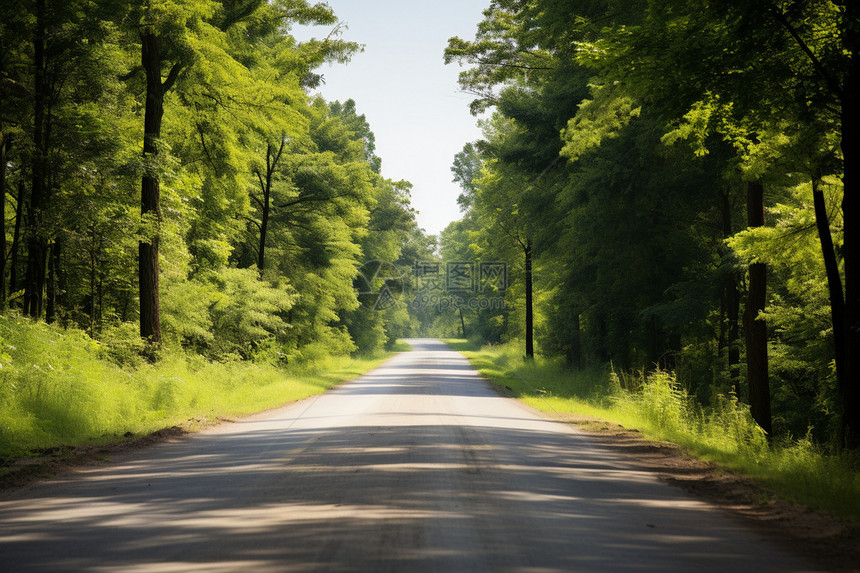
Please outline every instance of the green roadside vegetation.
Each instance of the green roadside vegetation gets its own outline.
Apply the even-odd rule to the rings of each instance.
[[[364,48],[347,37],[330,5],[299,0],[236,2],[114,2],[71,0],[57,3],[7,3],[0,29],[0,419],[0,467],[34,453],[41,457],[18,464],[27,467],[72,447],[112,443],[178,425],[184,428],[281,405],[317,393],[371,368],[422,326],[403,300],[390,294],[415,261],[431,257],[436,241],[419,227],[411,201],[411,183],[384,177],[370,124],[353,100],[327,102],[319,93],[322,64],[344,64]]]
[[[532,361],[524,360],[520,343],[481,346],[476,340],[444,339],[449,346],[463,353],[487,380],[507,390],[524,403],[539,410],[560,415],[585,416],[637,429],[648,439],[673,442],[695,456],[752,479],[781,497],[860,524],[860,479],[856,457],[849,454],[829,454],[807,437],[782,438],[769,442],[751,417],[749,410],[730,398],[722,397],[707,408],[698,405],[670,373],[661,371],[619,375],[601,368],[574,370],[566,368],[558,361],[539,356]]]
[[[203,422],[244,415],[287,404],[325,391],[333,386],[367,372],[391,355],[392,350],[354,357],[323,356],[300,363],[285,365],[270,360],[215,362],[179,349],[165,350],[156,364],[147,363],[135,353],[127,353],[123,365],[117,362],[117,353],[122,352],[120,344],[108,345],[94,341],[81,331],[61,328],[12,316],[0,316],[0,335],[4,341],[0,374],[0,463],[60,446],[103,444],[140,436],[189,421]],[[394,351],[407,349],[408,345],[398,342]]]

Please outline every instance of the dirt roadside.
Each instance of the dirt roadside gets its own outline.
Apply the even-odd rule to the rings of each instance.
[[[117,441],[100,445],[70,446],[59,446],[33,452],[33,456],[0,462],[0,495],[6,492],[24,487],[39,481],[59,477],[77,468],[99,464],[109,463],[111,456],[117,454],[143,448],[174,439],[217,424],[227,420],[190,419],[182,425],[165,428],[149,434],[138,436],[127,434]]]

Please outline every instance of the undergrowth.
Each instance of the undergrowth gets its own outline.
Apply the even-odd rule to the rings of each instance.
[[[559,363],[538,357],[532,361],[525,361],[519,344],[492,345],[481,348],[467,341],[447,340],[448,344],[464,353],[487,379],[503,387],[527,404],[543,411],[586,416],[640,430],[647,438],[674,442],[695,456],[751,478],[782,497],[854,522],[860,522],[860,474],[857,457],[849,453],[833,454],[807,436],[769,440],[753,420],[748,409],[732,397],[719,396],[712,407],[704,408],[689,397],[671,372],[661,371],[618,374],[602,369],[571,370],[563,368]]]
[[[209,419],[238,416],[278,406],[322,392],[336,384],[364,373],[382,361],[385,355],[356,358],[344,357],[327,357],[285,368],[274,363],[241,361],[213,362],[178,349],[164,349],[156,364],[128,358],[133,354],[126,353],[125,360],[116,360],[122,345],[99,344],[80,331],[63,329],[17,316],[0,316],[0,462],[61,445],[79,445],[112,442],[134,435],[141,435],[193,419]]]

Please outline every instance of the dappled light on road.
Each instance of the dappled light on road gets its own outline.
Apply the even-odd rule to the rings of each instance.
[[[615,453],[597,446],[564,424],[540,418],[515,401],[495,395],[460,356],[434,341],[413,341],[414,352],[402,354],[371,374],[322,396],[143,451],[125,454],[108,465],[84,469],[54,482],[31,487],[0,501],[0,552],[3,571],[315,571],[806,571],[808,566],[772,548],[713,509],[664,484]]]

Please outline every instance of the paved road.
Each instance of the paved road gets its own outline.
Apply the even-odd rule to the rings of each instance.
[[[757,535],[596,445],[566,425],[541,418],[514,401],[496,396],[459,355],[434,340],[413,340],[413,352],[401,354],[368,375],[317,398],[142,451],[125,454],[106,466],[84,469],[65,478],[14,493],[0,500],[0,571],[383,571],[550,572],[554,571],[785,572],[814,570],[799,560],[768,546]]]

